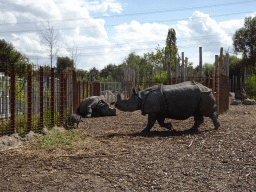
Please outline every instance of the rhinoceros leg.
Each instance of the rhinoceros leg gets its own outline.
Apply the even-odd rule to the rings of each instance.
[[[160,126],[163,127],[168,128],[166,129],[172,130],[172,124],[170,123],[164,123],[165,118],[164,115],[165,114],[161,114],[157,116],[157,120]]]
[[[212,120],[215,127],[215,131],[216,130],[220,127],[220,123],[217,118],[218,118],[218,116],[217,112],[213,112],[215,113],[211,116],[213,117],[210,117]]]
[[[191,131],[196,132],[198,131],[198,127],[204,122],[204,117],[202,115],[196,114],[198,115],[194,115],[194,119],[195,121],[194,125],[190,128]]]
[[[151,128],[153,127],[156,120],[156,114],[154,113],[149,113],[148,116],[148,123],[146,127],[147,128],[145,128],[140,132],[143,134],[148,134],[149,133]]]

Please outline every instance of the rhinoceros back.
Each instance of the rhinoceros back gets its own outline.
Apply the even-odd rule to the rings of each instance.
[[[171,85],[164,86],[163,91],[163,96],[164,94],[166,104],[168,109],[169,117],[175,119],[185,119],[193,115],[198,108],[200,100],[201,94],[201,92],[198,86],[194,83],[190,81],[186,82],[184,82],[179,84]]]

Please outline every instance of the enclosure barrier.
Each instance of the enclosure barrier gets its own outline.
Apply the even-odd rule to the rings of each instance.
[[[170,61],[171,60],[170,53],[168,56],[168,61],[163,60],[163,68],[167,70],[167,85],[175,84],[187,81],[193,80],[202,84],[212,89],[213,94],[216,100],[218,114],[229,109],[229,91],[230,87],[229,82],[229,56],[230,55],[226,54],[223,61],[223,48],[220,49],[220,56],[215,55],[215,67],[212,73],[212,77],[206,77],[202,72],[202,47],[199,47],[199,71],[194,75],[191,74],[192,71],[188,72],[188,58],[184,56],[184,52],[182,52],[182,60],[180,66],[177,62],[177,58],[174,58],[174,65],[172,71]],[[124,78],[122,82],[125,99],[131,96],[132,91],[132,87],[138,87],[142,90],[155,84],[154,77],[157,72],[160,73],[160,83],[162,82],[161,75],[161,70],[158,68],[152,68],[147,73],[146,69],[143,69],[143,75],[139,74],[139,69],[135,70],[135,69],[128,68],[124,70]],[[140,82],[141,76],[143,77],[143,83]]]

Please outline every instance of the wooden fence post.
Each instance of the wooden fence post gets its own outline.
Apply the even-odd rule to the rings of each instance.
[[[184,52],[182,52],[182,63],[181,68],[182,66],[181,72],[181,76],[182,80],[184,80],[185,81],[184,77],[185,79],[184,72]]]
[[[251,94],[251,77],[252,75],[250,73],[250,99],[252,99]]]
[[[215,55],[215,60],[216,74],[216,82],[217,80],[216,87],[216,93],[217,107],[217,111],[219,115],[219,61],[218,63],[219,60],[218,55]]]
[[[202,83],[202,47],[199,47],[199,82]]]
[[[216,72],[215,73],[216,69],[217,68],[213,68],[212,71],[213,80],[212,83],[212,92],[214,93],[215,99],[216,97],[216,74],[215,76]]]
[[[137,79],[138,89],[139,87],[139,68],[137,68]]]
[[[16,81],[15,77],[16,73],[16,70],[14,66],[12,66],[11,69],[11,75],[10,73],[11,81],[11,108],[10,106],[11,113],[11,122],[10,131],[9,133],[11,134],[16,132],[15,128],[15,124],[16,108],[16,94],[15,85]],[[8,116],[8,111],[7,114]]]
[[[144,89],[146,89],[146,69],[143,69],[143,73],[144,81]]]
[[[32,128],[32,67],[31,67],[28,74],[27,87],[27,99],[28,103],[27,122],[28,123],[27,126],[27,131],[30,132]]]
[[[51,125],[53,128],[54,124],[54,102],[55,94],[54,96],[55,90],[55,81],[54,72],[54,68],[51,68]]]
[[[188,78],[187,77],[188,73],[187,75],[187,72],[188,58],[186,56],[185,58],[185,80],[186,82]]]
[[[168,54],[168,62],[167,75],[167,81],[168,85],[171,85],[171,63],[170,65],[171,58],[171,54]]]
[[[177,57],[175,57],[175,84],[177,84],[177,80],[178,76],[177,78],[178,71],[177,62]]]
[[[43,122],[44,111],[43,113],[44,106],[44,68],[42,67],[40,67],[40,118],[39,129],[42,130],[44,125]]]
[[[65,73],[61,72],[60,77],[60,124],[63,124],[64,122],[64,95],[65,93],[64,88],[65,84],[64,79],[64,74]]]

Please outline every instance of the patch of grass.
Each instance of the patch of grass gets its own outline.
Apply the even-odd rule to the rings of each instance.
[[[220,114],[223,114],[229,111],[229,109],[225,109],[227,110],[220,111]]]
[[[73,143],[80,140],[80,137],[81,131],[72,129],[64,132],[61,132],[57,131],[52,134],[39,137],[36,141],[35,143],[35,147],[47,146],[54,147],[65,146],[69,147],[73,147]]]

